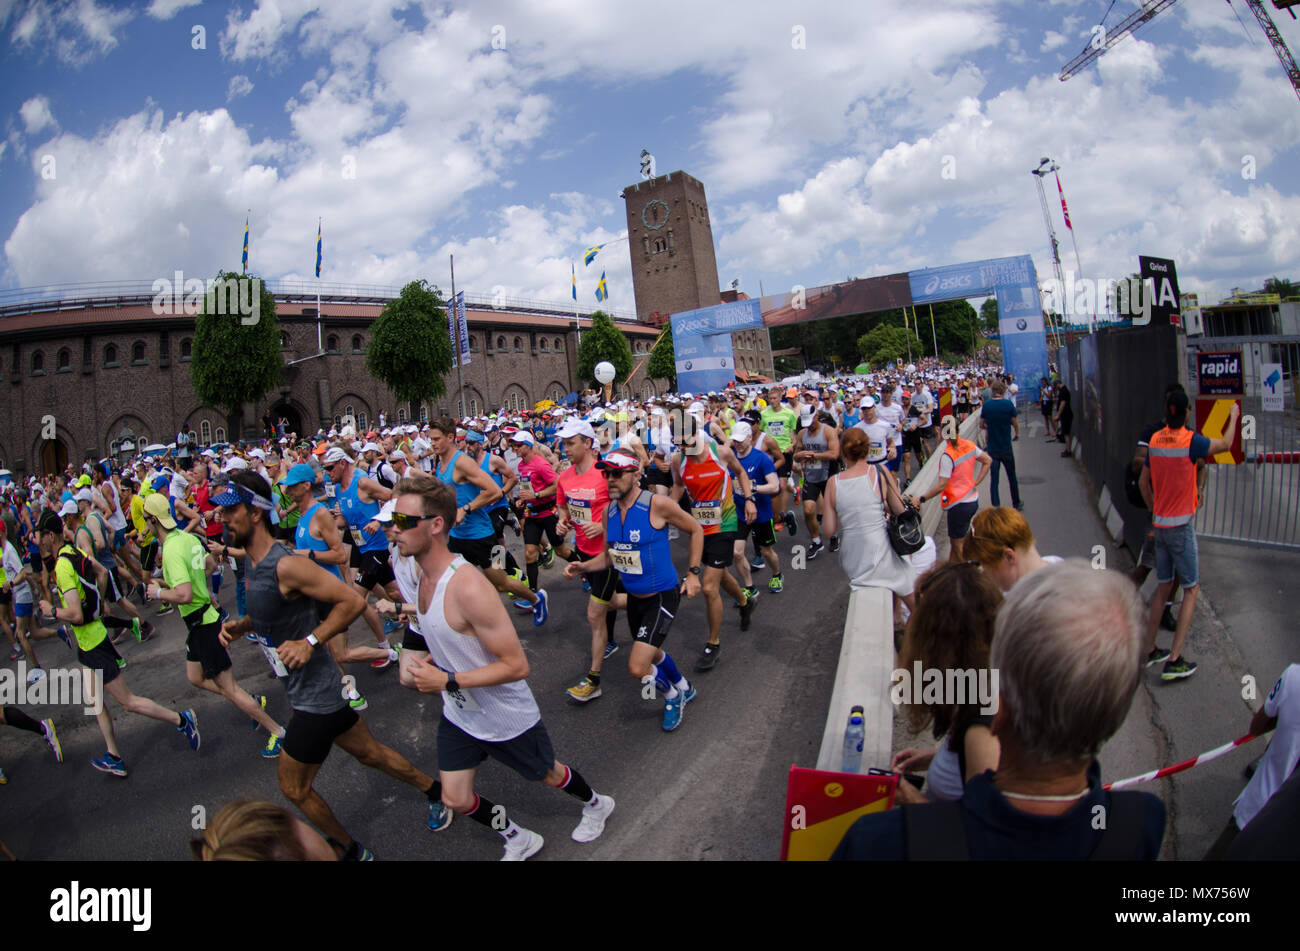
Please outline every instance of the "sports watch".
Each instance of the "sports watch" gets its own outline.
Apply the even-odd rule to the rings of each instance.
[[[454,673],[448,673],[448,678],[444,688],[445,692],[451,692],[458,693],[460,690],[460,686],[457,681]]]

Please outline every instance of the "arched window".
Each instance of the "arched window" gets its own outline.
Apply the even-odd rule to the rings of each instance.
[[[429,419],[429,409],[427,405],[422,403],[420,407],[420,418],[421,422],[427,422]]]
[[[60,370],[70,369],[71,360],[69,348],[61,348],[57,354],[57,369]]]
[[[336,414],[333,419],[333,428],[337,430],[341,429],[342,423],[342,417]]]
[[[397,418],[398,422],[403,423],[407,422],[408,414],[404,405],[398,407],[397,414]]]
[[[469,409],[469,415],[476,416],[480,414],[479,402],[477,398],[471,397],[466,401]]]
[[[554,341],[554,350],[561,353],[564,349],[563,339],[558,337]]]
[[[280,344],[281,348],[287,348],[289,344],[287,333],[281,331],[280,336]]]
[[[337,352],[339,349],[339,343],[337,335],[332,334],[326,337],[326,350],[332,352]]]
[[[367,430],[368,429],[366,412],[362,411],[357,416],[358,421],[357,425],[359,433]]]
[[[43,352],[38,350],[33,352],[31,359],[31,369],[33,374],[40,373],[44,373],[44,363]]]
[[[515,352],[522,352],[524,349],[521,337],[516,336],[513,341]]]
[[[211,440],[211,424],[209,420],[205,419],[200,422],[200,442],[204,445],[210,444]]]
[[[543,337],[539,339],[539,348],[541,352],[549,352],[549,344],[548,339]]]
[[[363,349],[362,344],[362,337],[359,333],[352,337],[352,350],[355,352],[359,352]]]
[[[473,353],[479,352],[479,347],[477,337],[473,335],[468,336],[469,349]]]
[[[111,364],[116,365],[118,362],[118,353],[115,344],[107,344],[104,350],[104,361],[105,365]]]
[[[215,428],[215,441],[218,443],[226,443],[226,432],[224,428],[219,426]]]
[[[351,417],[355,418],[354,408],[352,404],[345,404],[343,411],[343,417]]]
[[[182,338],[180,345],[180,359],[185,360],[192,358],[192,342],[191,338]]]
[[[548,392],[547,398],[556,403],[559,403],[563,398],[565,394],[563,390],[560,386],[552,386]]]
[[[498,335],[496,343],[496,350],[502,350],[506,349],[506,344],[504,335]]]
[[[132,363],[141,363],[145,361],[145,345],[143,341],[136,341],[132,347]]]

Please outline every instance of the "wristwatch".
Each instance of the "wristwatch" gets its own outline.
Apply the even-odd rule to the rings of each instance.
[[[702,570],[701,566],[697,565],[693,565],[688,568],[688,570],[690,573],[698,577],[702,574]]]
[[[450,692],[460,692],[460,686],[457,681],[454,673],[448,673],[448,678],[443,691]]]
[[[310,633],[304,640],[313,648],[319,647],[320,642],[314,633]]]

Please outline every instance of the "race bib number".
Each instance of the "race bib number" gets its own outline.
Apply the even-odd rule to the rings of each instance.
[[[643,571],[640,551],[636,549],[625,550],[613,547],[610,551],[611,560],[615,569],[624,574],[641,575]]]
[[[771,420],[768,425],[768,432],[773,436],[779,438],[785,436],[785,422],[782,420]]]
[[[272,645],[268,636],[258,633],[254,633],[263,653],[276,676],[281,678],[287,677],[289,672]]]
[[[576,524],[582,525],[592,523],[591,503],[587,500],[580,500],[569,498],[568,503],[571,520]]]
[[[722,520],[720,500],[696,502],[692,507],[692,513],[694,517],[703,526],[720,525]]]

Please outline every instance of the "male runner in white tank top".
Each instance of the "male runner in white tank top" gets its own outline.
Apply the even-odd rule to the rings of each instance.
[[[422,693],[443,693],[443,712],[438,727],[437,747],[443,803],[499,833],[506,841],[504,861],[522,861],[539,851],[545,842],[539,834],[517,826],[507,817],[505,808],[474,794],[474,781],[479,766],[490,755],[529,779],[563,790],[584,803],[583,819],[571,835],[575,841],[590,842],[599,837],[615,805],[612,797],[598,795],[577,771],[557,760],[536,703],[526,683],[529,665],[513,626],[490,581],[479,570],[447,550],[448,531],[456,516],[456,491],[428,474],[412,474],[398,482],[393,522],[402,559],[414,559],[421,571],[415,611],[428,652],[404,649],[400,658],[403,683],[413,682]]]

